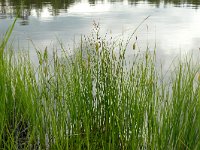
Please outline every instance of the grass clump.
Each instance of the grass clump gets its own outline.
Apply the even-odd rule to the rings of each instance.
[[[68,55],[66,51],[63,51],[62,58],[58,57],[58,52],[53,52],[53,57],[49,57],[47,48],[43,51],[37,51],[39,65],[35,67],[28,54],[18,54],[13,50],[5,48],[6,39],[1,43],[0,76],[0,148],[3,149],[200,149],[200,123],[200,102],[200,88],[196,76],[199,70],[199,65],[191,63],[191,60],[178,63],[168,80],[162,80],[163,76],[159,72],[155,66],[156,60],[156,55],[147,51],[134,56],[132,63],[128,63],[125,57],[126,49],[122,43],[108,43],[108,41],[99,37],[98,32],[96,37],[90,38],[85,41],[81,40],[80,47],[76,48],[74,55]]]

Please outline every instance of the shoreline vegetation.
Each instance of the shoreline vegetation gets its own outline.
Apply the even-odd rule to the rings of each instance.
[[[8,41],[14,27],[14,23],[1,42],[0,53],[0,149],[71,149],[89,149],[93,150],[100,149],[136,149],[156,149],[160,150],[167,149],[173,150],[184,149],[188,149],[196,150],[200,149],[200,86],[198,74],[200,67],[198,62],[194,65],[191,58],[177,64],[173,72],[171,72],[169,80],[163,80],[163,74],[157,70],[155,66],[156,59],[156,52],[152,53],[148,50],[135,57],[134,63],[131,63],[129,68],[126,67],[128,63],[125,58],[126,49],[120,42],[117,47],[99,37],[98,32],[92,40],[82,41],[72,57],[65,53],[60,59],[57,52],[53,52],[53,57],[50,59],[47,48],[43,52],[36,50],[38,58],[39,65],[35,67],[28,54],[18,53],[10,48]],[[118,49],[118,54],[113,50]]]

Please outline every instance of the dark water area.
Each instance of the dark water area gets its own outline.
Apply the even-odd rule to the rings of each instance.
[[[141,21],[148,16],[150,16],[139,28],[135,35],[138,39],[136,47],[136,50],[149,48],[150,50],[154,50],[156,46],[157,53],[160,58],[165,58],[166,63],[170,59],[181,53],[199,52],[200,44],[200,0],[123,0],[125,1],[117,0],[54,0],[0,0],[0,33],[2,37],[8,28],[12,23],[16,15],[18,14],[18,19],[12,35],[13,46],[17,49],[34,49],[33,43],[40,49],[44,49],[47,47],[56,47],[59,45],[58,38],[67,47],[71,47],[75,41],[80,41],[80,36],[90,34],[93,28],[93,23],[97,21],[100,25],[102,35],[109,34],[114,37],[120,36],[120,38],[125,39],[131,34]],[[131,56],[132,52],[130,50],[129,55]]]

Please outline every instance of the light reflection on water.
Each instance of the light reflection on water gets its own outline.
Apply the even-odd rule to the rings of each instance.
[[[58,42],[57,38],[61,39],[66,46],[72,46],[74,39],[79,40],[82,33],[87,35],[91,32],[93,27],[92,25],[94,21],[101,23],[100,24],[102,36],[106,33],[110,34],[114,37],[118,35],[123,35],[120,37],[126,39],[133,31],[143,19],[150,15],[150,18],[142,24],[136,33],[138,39],[137,48],[145,50],[147,46],[152,50],[156,47],[158,55],[163,58],[171,58],[181,53],[188,52],[192,50],[197,51],[200,46],[200,10],[198,9],[198,5],[194,5],[189,3],[184,3],[177,5],[170,3],[166,3],[162,1],[158,4],[145,1],[133,1],[134,5],[130,5],[131,1],[121,1],[115,2],[103,1],[93,2],[84,0],[77,2],[73,2],[67,5],[63,6],[56,10],[51,3],[45,3],[39,8],[34,5],[28,9],[23,9],[21,17],[17,22],[12,36],[15,40],[14,47],[21,47],[25,49],[30,48],[28,49],[32,50],[30,39],[38,48],[43,49],[47,46],[50,47],[57,46]],[[6,11],[1,6],[0,23],[0,33],[5,33],[9,25],[12,24],[15,13],[13,7],[6,4]]]

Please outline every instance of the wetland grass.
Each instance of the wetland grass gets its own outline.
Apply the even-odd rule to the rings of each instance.
[[[76,49],[73,57],[64,52],[62,58],[58,57],[58,53],[54,52],[52,58],[50,58],[46,48],[43,52],[37,50],[39,66],[35,67],[28,54],[19,53],[5,46],[7,42],[12,29],[12,27],[1,44],[0,57],[0,149],[92,149],[103,149],[107,150],[112,149],[161,149],[159,150],[168,149],[200,149],[200,85],[196,78],[200,65],[194,65],[188,60],[176,64],[175,70],[171,74],[169,80],[162,80],[162,75],[155,66],[156,59],[155,54],[151,54],[148,50],[138,56],[133,58],[135,62],[127,67],[127,62],[125,58],[126,49],[120,43],[116,48],[116,45],[108,44],[106,40],[99,41],[99,37],[81,43],[80,47]],[[117,47],[118,50],[117,55],[115,50]]]

